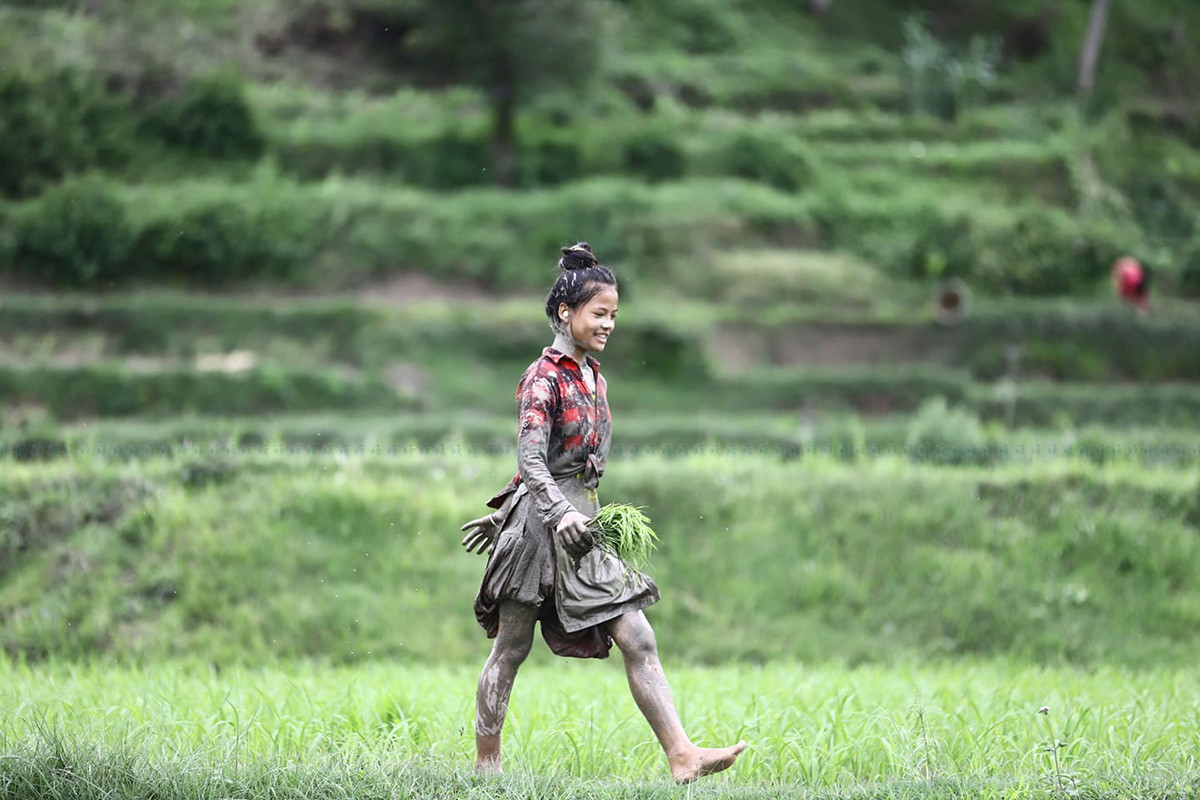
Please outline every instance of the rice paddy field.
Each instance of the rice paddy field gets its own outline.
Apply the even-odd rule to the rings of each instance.
[[[699,742],[713,744],[744,738],[752,744],[733,770],[700,787],[672,787],[663,758],[624,686],[624,676],[617,663],[551,663],[545,658],[527,666],[515,691],[506,743],[509,775],[499,780],[471,776],[474,669],[465,666],[411,667],[388,664],[341,667],[240,668],[221,671],[193,662],[124,669],[101,665],[42,668],[5,667],[0,697],[7,711],[0,733],[4,749],[0,783],[5,796],[228,797],[262,793],[266,796],[739,796],[1158,796],[1194,796],[1200,729],[1200,676],[1194,668],[1148,670],[1039,668],[987,660],[923,666],[844,666],[802,663],[694,668],[667,659],[683,720]],[[111,794],[90,794],[105,785]]]

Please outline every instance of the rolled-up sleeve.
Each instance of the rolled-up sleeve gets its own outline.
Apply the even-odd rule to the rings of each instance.
[[[559,489],[548,468],[548,449],[551,431],[558,401],[557,387],[552,380],[544,376],[533,375],[521,385],[517,399],[519,426],[517,448],[518,467],[521,477],[534,499],[536,507],[547,528],[554,531],[564,514],[575,509]]]

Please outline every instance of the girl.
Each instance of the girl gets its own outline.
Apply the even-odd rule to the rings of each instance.
[[[602,352],[614,328],[618,309],[617,281],[611,270],[599,263],[586,242],[563,249],[558,274],[544,308],[555,334],[554,342],[525,371],[516,389],[519,423],[516,477],[487,504],[498,511],[462,525],[467,551],[490,552],[475,606],[476,619],[495,642],[478,683],[476,721],[477,771],[500,773],[500,736],[515,675],[531,648],[535,621],[541,623],[541,633],[554,654],[582,658],[606,658],[614,641],[622,653],[631,692],[666,754],[673,777],[681,784],[730,767],[746,746],[745,742],[721,749],[697,748],[682,729],[658,656],[655,636],[642,610],[659,600],[659,589],[647,575],[628,569],[622,562],[592,545],[586,524],[600,510],[596,491],[611,443],[611,421],[599,362],[587,352]]]

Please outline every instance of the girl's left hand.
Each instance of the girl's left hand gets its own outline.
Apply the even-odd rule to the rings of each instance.
[[[572,554],[581,555],[592,546],[591,536],[587,529],[588,517],[576,511],[568,511],[561,519],[555,531],[559,541]]]

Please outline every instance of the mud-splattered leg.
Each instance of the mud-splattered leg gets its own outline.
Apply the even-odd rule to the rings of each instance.
[[[513,602],[505,602],[500,605],[498,633],[491,652],[485,664],[478,684],[476,720],[475,725],[477,749],[476,767],[477,771],[497,774],[501,773],[500,748],[501,734],[515,677],[519,667],[530,652],[538,608]]]
[[[658,654],[654,632],[644,614],[639,611],[626,614],[608,623],[609,633],[622,652],[628,680],[634,699],[656,735],[668,759],[672,774],[677,782],[687,783],[700,777],[721,771],[731,766],[747,745],[744,741],[730,747],[714,749],[696,747],[690,740],[682,728]]]

